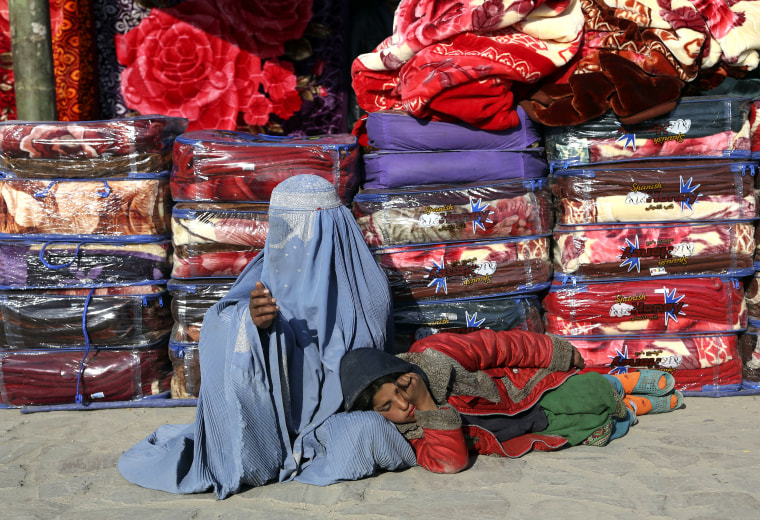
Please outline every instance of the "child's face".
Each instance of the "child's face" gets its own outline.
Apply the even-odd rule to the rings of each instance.
[[[396,424],[403,424],[415,422],[414,412],[416,408],[408,399],[408,395],[395,383],[390,382],[382,385],[379,390],[375,393],[373,401],[373,410],[378,412],[387,419]]]

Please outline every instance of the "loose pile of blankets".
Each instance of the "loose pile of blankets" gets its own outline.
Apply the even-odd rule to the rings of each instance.
[[[752,0],[467,0],[463,1],[403,0],[397,8],[393,33],[370,53],[357,57],[352,66],[353,85],[360,107],[368,112],[399,109],[421,118],[462,121],[483,129],[494,130],[506,129],[518,123],[516,107],[521,105],[533,120],[548,126],[567,126],[586,122],[611,111],[625,124],[668,113],[691,84],[716,85],[726,78],[758,67],[760,4]]]

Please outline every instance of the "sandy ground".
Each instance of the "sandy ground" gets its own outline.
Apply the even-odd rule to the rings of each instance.
[[[177,519],[282,519],[340,518],[353,519],[538,518],[567,519],[758,519],[760,514],[760,396],[741,396],[720,398],[686,397],[686,407],[671,414],[644,416],[628,435],[603,448],[577,447],[554,453],[532,453],[515,460],[480,456],[470,469],[456,475],[434,475],[418,467],[361,480],[320,487],[297,483],[273,484],[249,490],[219,502],[213,494],[176,495],[140,488],[124,480],[116,468],[119,455],[161,425],[193,422],[194,407],[20,413],[17,409],[0,410],[0,518],[7,520],[38,519],[116,520]]]

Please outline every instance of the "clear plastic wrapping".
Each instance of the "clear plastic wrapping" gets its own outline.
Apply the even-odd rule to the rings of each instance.
[[[758,215],[754,189],[756,165],[750,162],[706,161],[631,163],[621,166],[609,166],[563,171],[552,178],[552,190],[555,197],[558,224],[569,225],[594,223],[754,219]]]
[[[566,337],[581,353],[586,363],[586,371],[595,371],[603,373],[625,373],[641,369],[652,369],[670,372],[676,381],[676,389],[692,392],[735,391],[741,387],[742,379],[738,334],[734,333],[721,333],[701,334],[660,334],[628,336]]]
[[[157,115],[146,115],[136,117],[101,121],[55,122],[8,121],[0,122],[0,176],[43,178],[68,178],[131,177],[146,173],[169,171],[171,167],[172,148],[175,138],[187,129],[187,119]]]
[[[745,300],[747,305],[748,319],[760,321],[760,272],[756,271],[752,277],[747,280],[745,291]]]
[[[740,335],[739,344],[740,355],[742,363],[742,376],[743,380],[742,384],[743,388],[760,389],[760,320],[750,319],[746,331]]]
[[[358,149],[356,138],[349,134],[338,134],[298,138],[236,132],[203,130],[187,132],[177,138],[174,146],[171,188],[173,198],[178,201],[265,202],[269,200],[274,187],[285,179],[298,174],[312,174],[321,176],[333,184],[344,202],[349,203],[359,186]]]
[[[546,236],[507,240],[411,246],[373,250],[374,256],[388,278],[394,302],[402,302],[438,299],[471,298],[537,291],[548,286],[552,273],[549,255],[550,239]]]
[[[533,294],[519,297],[504,297],[418,302],[414,304],[398,305],[394,307],[394,347],[396,353],[407,352],[414,342],[430,335],[442,332],[463,334],[486,328],[498,331],[515,329],[543,333],[544,331],[538,297]]]
[[[126,237],[121,240],[95,240],[75,236],[65,239],[41,240],[7,239],[0,237],[0,289],[24,289],[78,287],[95,287],[107,285],[134,285],[144,283],[162,283],[169,279],[172,267],[171,240],[152,237]]]
[[[373,247],[449,242],[543,235],[551,233],[553,222],[553,210],[546,178],[533,180],[501,182],[472,185],[441,185],[393,189],[363,190],[354,198],[353,212],[368,244]]]
[[[502,131],[487,131],[462,123],[438,121],[417,118],[404,111],[388,110],[368,113],[366,123],[367,135],[370,146],[382,150],[410,151],[421,150],[515,150],[531,148],[541,143],[541,127],[528,118],[524,110],[518,106],[516,110],[519,120],[518,125]]]
[[[439,151],[380,151],[364,155],[365,178],[362,187],[368,189],[376,189],[435,184],[475,182],[490,182],[502,180],[528,179],[547,176],[549,169],[543,154],[543,149],[528,150],[461,150]]]
[[[263,249],[268,231],[268,204],[232,203],[179,203],[174,206],[172,213],[172,238],[174,246],[174,260],[172,276],[176,278],[233,277],[239,275],[248,263]]]
[[[91,349],[77,348],[58,350],[0,350],[0,403],[13,407],[41,405],[74,404],[80,395],[82,403],[101,401],[126,401],[164,394],[170,391],[172,368],[168,353],[167,340],[155,344],[129,348],[113,348]]]
[[[171,201],[168,179],[114,180],[110,179],[93,181],[4,179],[0,181],[0,234],[23,235],[91,235],[104,236],[149,235],[169,235],[171,228]]]
[[[740,331],[747,327],[747,308],[742,284],[735,278],[713,276],[709,277],[668,277],[619,281],[600,281],[576,284],[555,282],[542,302],[547,332],[565,335],[590,335],[633,334],[675,332],[714,332]]]
[[[173,332],[172,340],[181,343],[198,343],[202,322],[207,310],[228,293],[235,279],[232,279],[223,279],[195,280],[189,281],[173,279],[168,282],[167,287],[171,295],[171,310],[175,325]]]
[[[164,285],[143,285],[139,286],[107,287],[95,289],[73,289],[0,291],[0,349],[28,349],[41,348],[56,349],[76,347],[88,344],[93,347],[125,347],[153,343],[168,335],[173,325],[169,294]]]
[[[754,99],[751,105],[749,118],[750,122],[750,145],[752,157],[754,160],[760,159],[760,118],[758,112],[760,108],[760,99]]]
[[[555,275],[571,275],[583,280],[594,279],[623,279],[637,277],[672,275],[725,275],[746,276],[754,272],[755,234],[755,225],[753,221],[737,222],[720,222],[660,223],[635,223],[575,226],[557,226],[554,231],[553,256]]]
[[[249,246],[261,249],[264,245],[268,231],[268,204],[228,203],[193,203],[181,202],[173,206],[172,213],[172,241],[175,246],[181,246],[195,244],[232,244]]]
[[[173,371],[171,382],[171,397],[174,399],[186,399],[197,398],[199,394],[201,383],[200,361],[197,343],[186,343],[173,340],[169,341],[169,356],[171,360]]]
[[[709,96],[681,97],[675,109],[666,115],[634,124],[621,124],[613,111],[592,121],[569,127],[546,127],[545,132],[545,143],[548,161],[552,166],[565,167],[591,163],[658,158],[728,157],[737,159],[750,157],[750,100],[746,98]]]

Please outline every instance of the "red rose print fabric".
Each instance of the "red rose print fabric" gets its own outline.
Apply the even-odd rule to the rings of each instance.
[[[190,120],[188,130],[209,129],[236,129],[241,115],[245,124],[255,126],[265,125],[272,114],[285,120],[301,108],[301,96],[297,90],[293,63],[275,58],[284,52],[284,42],[301,36],[311,17],[311,1],[254,2],[187,0],[173,7],[153,10],[133,30],[115,36],[117,57],[124,68],[121,77],[123,95],[127,106],[143,114],[154,113],[185,117]]]

